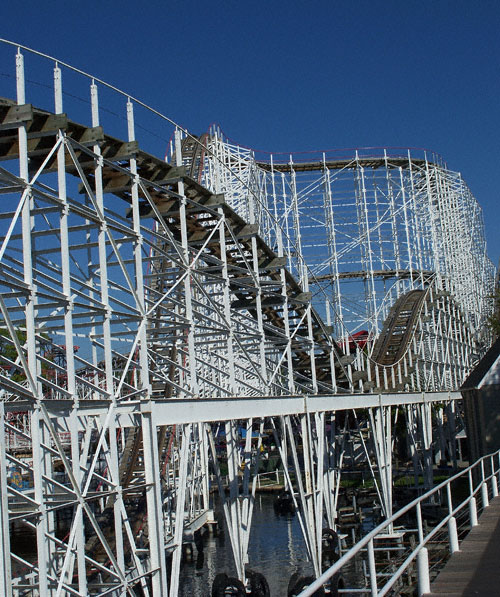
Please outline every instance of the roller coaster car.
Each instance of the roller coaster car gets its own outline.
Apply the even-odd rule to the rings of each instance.
[[[373,336],[366,330],[362,330],[353,334],[348,337],[349,345],[350,352],[355,352],[358,347],[361,351],[365,347],[368,341]]]

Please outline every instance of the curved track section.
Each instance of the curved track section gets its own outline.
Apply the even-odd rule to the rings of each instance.
[[[413,290],[399,298],[392,308],[385,322],[381,333],[373,349],[372,358],[376,364],[387,366],[393,365],[405,355],[414,332],[417,319],[420,313],[426,294],[425,290]]]
[[[394,303],[385,322],[381,333],[373,346],[371,357],[372,364],[371,371],[375,386],[378,391],[423,391],[438,388],[457,388],[472,367],[475,347],[474,338],[467,321],[453,297],[448,292],[440,290],[434,285],[423,289],[414,289],[404,294]]]
[[[208,136],[207,132],[197,138],[192,136],[188,136],[182,139],[181,150],[183,166],[185,166],[187,175],[192,179],[200,183],[202,182],[202,177],[204,166],[206,151],[206,147]]]

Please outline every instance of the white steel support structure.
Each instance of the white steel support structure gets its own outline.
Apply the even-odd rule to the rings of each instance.
[[[323,519],[335,530],[342,453],[343,431],[336,424],[337,413],[372,409],[372,437],[386,516],[391,516],[392,413],[403,406],[424,440],[424,463],[432,473],[432,404],[458,400],[457,388],[480,351],[492,268],[486,257],[480,209],[459,175],[427,156],[355,155],[341,159],[322,154],[317,161],[257,160],[252,152],[226,142],[215,129],[200,142],[163,115],[93,77],[26,48],[0,42],[1,57],[15,67],[15,85],[0,102],[0,307],[2,318],[0,341],[0,533],[0,587],[6,595],[177,595],[182,544],[201,523],[213,521],[209,491],[209,456],[223,495],[213,424],[224,422],[230,493],[223,506],[238,578],[246,583],[249,538],[264,426],[275,430],[287,486],[298,509],[304,538],[316,576],[322,573]],[[25,54],[54,90],[48,101],[24,75]],[[11,530],[18,525],[33,536],[33,553],[22,557],[11,540]],[[175,139],[172,163],[157,158],[159,136]],[[125,125],[104,119],[108,96],[123,111]],[[136,138],[140,121],[155,117],[155,139]],[[71,102],[75,93],[90,99],[90,113]],[[405,335],[399,345],[397,330],[404,313]],[[348,336],[366,329],[364,344]],[[241,455],[238,428],[247,430]],[[61,540],[57,527],[63,520],[67,532]],[[396,357],[384,362],[390,347]],[[414,290],[410,309],[406,297]],[[169,575],[166,553],[173,563]]]
[[[231,156],[239,155],[239,171],[243,171],[242,160],[258,182],[248,190],[246,203],[239,202],[235,207],[244,211],[256,202],[261,214],[261,234],[272,244],[276,234],[270,215],[275,214],[274,220],[286,233],[290,269],[313,293],[313,305],[331,321],[336,339],[342,340],[345,352],[353,352],[367,343],[372,364],[361,364],[367,357],[357,354],[358,367],[365,371],[364,388],[401,384],[401,377],[413,389],[456,387],[464,377],[464,370],[483,352],[489,341],[486,320],[491,310],[491,297],[495,270],[486,253],[481,209],[459,174],[449,170],[440,157],[420,151],[356,150],[350,157],[347,153],[279,155],[257,155],[223,140],[220,132],[208,138],[214,153],[207,156],[206,183],[209,187],[212,174],[221,162],[231,163]],[[376,342],[392,307],[399,298],[415,289],[432,290],[434,296],[429,298],[431,308],[425,307],[425,317],[433,318],[427,326],[420,321],[413,340],[414,347],[396,369],[374,371]],[[227,181],[229,187],[236,188],[240,181]]]

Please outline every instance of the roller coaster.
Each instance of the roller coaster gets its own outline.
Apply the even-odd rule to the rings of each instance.
[[[459,174],[450,171],[439,156],[417,151],[375,149],[288,156],[263,155],[230,142],[217,127],[195,137],[167,117],[100,80],[48,56],[3,40],[0,46],[5,69],[15,64],[0,102],[0,187],[1,196],[0,305],[3,320],[0,341],[0,538],[0,591],[6,595],[178,595],[182,546],[205,526],[215,524],[211,492],[217,485],[234,557],[233,590],[258,595],[266,588],[246,566],[261,449],[269,428],[280,458],[289,499],[296,511],[315,576],[321,576],[329,537],[339,526],[338,498],[346,443],[357,443],[371,472],[385,518],[392,514],[392,448],[397,417],[405,417],[413,465],[431,486],[435,451],[456,466],[455,436],[460,384],[491,342],[485,323],[491,311],[495,270],[487,257],[481,210]],[[25,554],[15,545],[14,530],[20,528],[33,537],[33,551]],[[213,594],[229,594],[224,575],[214,580]],[[25,77],[25,57],[46,86]],[[112,118],[106,104],[124,106],[123,118]],[[224,430],[224,447],[217,446],[217,431]]]

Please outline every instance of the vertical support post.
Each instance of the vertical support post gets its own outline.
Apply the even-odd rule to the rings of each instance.
[[[391,411],[390,407],[383,407],[381,406],[375,409],[375,414],[370,409],[370,416],[373,432],[373,439],[379,472],[382,491],[384,515],[389,519],[392,515],[392,438]],[[392,532],[392,523],[388,528],[389,532]]]
[[[413,464],[414,483],[415,487],[418,487],[419,481],[419,474],[420,464],[416,444],[416,436],[418,428],[417,422],[418,416],[416,412],[415,413],[416,407],[413,405],[406,405],[405,410],[407,419],[408,441]]]
[[[145,464],[146,498],[148,518],[149,549],[150,555],[150,569],[154,571],[151,578],[153,595],[168,595],[164,534],[162,507],[160,488],[157,430],[151,409],[151,403],[144,401],[141,405],[141,423]]]
[[[113,378],[113,363],[111,326],[112,312],[109,299],[107,242],[106,237],[106,224],[104,214],[104,197],[102,179],[102,172],[103,164],[102,159],[98,157],[95,168],[95,195],[97,210],[103,216],[99,218],[98,243],[98,252],[100,299],[105,308],[102,325],[102,339],[104,358],[105,387],[114,402],[116,401]],[[121,491],[119,476],[118,460],[116,419],[113,415],[109,422],[110,475],[112,483],[116,485],[116,492],[113,505],[114,522],[117,535],[116,540],[116,555],[118,564],[123,572],[124,566],[123,537],[122,530],[122,520],[120,507]],[[92,108],[92,120],[93,126],[98,126],[97,89],[94,84],[91,88]],[[99,157],[100,150],[97,145],[93,147]]]
[[[209,511],[209,469],[208,446],[207,436],[204,429],[204,423],[198,423],[198,436],[200,440],[200,454],[202,481],[202,493],[203,507],[204,511]]]
[[[483,508],[485,508],[489,506],[488,487],[486,481],[483,481],[481,485],[481,493]]]
[[[224,317],[228,332],[227,343],[227,357],[229,369],[229,373],[228,388],[231,395],[235,395],[236,391],[236,382],[234,362],[234,332],[232,322],[230,299],[230,285],[228,263],[226,249],[226,221],[223,209],[219,208],[219,215],[221,219],[219,230],[219,235],[220,249],[222,264],[223,292],[223,297]]]
[[[482,503],[483,509],[488,507],[489,505],[488,487],[485,475],[484,460],[483,458],[481,461],[481,491]]]
[[[327,231],[327,240],[330,269],[330,273],[334,276],[335,284],[335,292],[331,292],[336,298],[337,303],[336,316],[339,324],[343,325],[342,303],[340,289],[340,280],[338,274],[338,258],[336,244],[335,215],[333,205],[332,193],[330,175],[330,171],[327,167],[325,154],[323,153],[324,207],[326,229]],[[337,392],[335,355],[333,349],[330,350],[330,362],[333,392]],[[326,303],[327,325],[332,327],[330,301],[327,297]]]
[[[192,300],[192,273],[189,258],[189,245],[187,227],[187,200],[184,191],[184,183],[181,179],[178,183],[178,192],[181,197],[179,214],[181,230],[181,238],[185,267],[188,271],[188,275],[184,279],[185,316],[187,321],[188,330],[187,337],[189,361],[188,365],[189,373],[190,390],[194,396],[198,395],[198,387],[196,365],[195,332],[195,323],[193,315]],[[182,165],[182,144],[179,130],[177,129],[175,133],[175,140],[176,162],[178,166]]]
[[[37,551],[39,574],[39,589],[40,595],[51,595],[48,579],[46,572],[49,568],[48,545],[48,536],[49,532],[46,506],[44,502],[44,491],[43,476],[44,466],[46,459],[43,448],[45,436],[43,418],[38,403],[33,412],[31,420],[32,443],[33,457],[33,472],[34,494],[35,499],[38,503],[39,520],[36,526]]]
[[[435,412],[435,418],[436,430],[438,439],[435,456],[435,460],[439,463],[446,459],[446,446],[444,426],[444,414],[442,409],[440,409]]]
[[[299,210],[295,171],[293,165],[292,156],[290,156],[291,189],[292,193],[292,203],[294,223],[296,250],[298,254],[300,282],[301,287],[305,293],[309,292],[308,268],[302,252],[300,214]],[[312,392],[316,394],[318,392],[315,356],[315,342],[312,325],[312,306],[310,301],[306,308],[306,317],[308,334],[309,354],[311,377]]]
[[[345,443],[345,431],[342,435],[342,439],[339,446],[337,446],[336,437],[336,424],[335,411],[330,414],[330,431],[328,439],[325,436],[325,461],[326,465],[324,489],[324,504],[328,527],[334,530],[336,529],[337,510],[337,506],[340,478],[340,470],[342,467]],[[344,431],[348,421],[347,417],[345,421]]]
[[[94,290],[96,273],[92,267],[94,259],[91,246],[92,242],[92,227],[90,221],[87,220],[88,229],[86,234],[87,248],[87,271],[88,283],[91,288],[89,292],[89,296],[92,300],[97,293]],[[93,127],[99,126],[99,109],[98,88],[93,79],[90,87],[91,107],[91,121]],[[102,193],[102,166],[98,162],[94,171],[96,202],[98,195]],[[93,365],[96,369],[99,361],[98,350],[96,343],[92,341],[91,346],[92,355],[91,359]],[[97,330],[96,325],[96,319],[93,315],[91,319],[93,325],[90,330],[90,337],[94,338]],[[97,142],[92,148],[95,155],[100,157],[101,153],[100,145]],[[96,370],[94,373],[94,384],[98,386],[99,380],[99,376]],[[89,200],[86,196],[86,203],[88,204]]]
[[[468,474],[469,480],[469,491],[471,497],[469,503],[469,514],[471,528],[478,525],[477,508],[476,500],[474,496],[473,482],[472,477],[472,472],[470,469]]]
[[[174,537],[174,549],[172,561],[172,567],[170,579],[170,586],[169,597],[177,597],[179,584],[179,576],[182,547],[184,523],[184,518],[188,468],[189,448],[191,433],[191,423],[182,427],[182,443],[180,457],[180,463],[177,492],[176,497],[176,513]]]
[[[305,524],[306,522],[311,547],[312,561],[315,571],[316,576],[321,575],[320,565],[318,540],[316,532],[315,515],[315,493],[314,472],[311,436],[309,414],[300,415],[303,451],[305,487],[304,500],[304,504]]]
[[[81,490],[82,474],[80,464],[80,453],[78,433],[78,409],[79,401],[76,392],[72,313],[73,309],[70,276],[70,247],[68,227],[69,209],[67,201],[65,161],[65,145],[61,142],[57,153],[58,195],[62,205],[60,221],[61,263],[63,293],[66,299],[64,318],[67,382],[67,391],[73,400],[73,407],[69,424],[70,428],[72,469],[75,480]],[[85,560],[85,543],[83,517],[82,509],[78,507],[75,511],[77,570],[78,568],[78,584],[80,593],[85,594],[87,590],[87,580]],[[63,114],[62,78],[61,70],[56,63],[54,70],[55,114]],[[72,578],[73,562],[69,568],[69,577]],[[59,134],[60,139],[64,139],[64,132],[60,129]]]
[[[142,317],[137,330],[138,338],[138,357],[140,368],[139,386],[142,391],[141,402],[141,421],[145,476],[147,486],[146,499],[150,560],[151,569],[155,571],[151,576],[153,594],[168,595],[164,540],[164,527],[161,496],[160,466],[159,462],[157,430],[152,418],[151,389],[149,374],[147,347],[147,317],[145,306],[142,255],[143,238],[141,230],[139,207],[139,181],[137,173],[137,160],[133,155],[130,159],[132,210],[133,227],[135,235],[134,244],[134,261],[135,287],[137,299],[136,309]],[[135,141],[135,127],[133,105],[129,98],[126,105],[128,137],[130,142]],[[115,506],[123,507],[121,492],[119,492],[119,501]],[[123,550],[123,536],[121,540]],[[180,524],[178,519],[175,524]]]
[[[433,485],[433,466],[432,443],[432,423],[431,406],[425,399],[425,393],[424,396],[424,402],[419,406],[420,410],[420,428],[422,436],[424,468],[424,488],[429,491]]]
[[[368,543],[367,547],[368,559],[368,566],[370,585],[371,596],[376,597],[378,593],[375,560],[374,547],[373,538]]]
[[[316,530],[316,540],[318,556],[318,562],[322,563],[322,538],[324,514],[323,502],[324,498],[324,481],[325,439],[324,435],[325,427],[325,412],[321,413],[315,413],[315,428],[316,432],[314,440],[314,444],[316,459],[316,479],[314,499]]]
[[[367,200],[367,194],[365,180],[365,174],[364,167],[358,165],[356,172],[359,172],[358,177],[358,182],[361,188],[360,193],[362,198],[361,213],[363,232],[363,242],[366,249],[365,259],[367,259],[367,264],[365,261],[365,266],[368,265],[369,269],[369,287],[367,290],[367,307],[369,320],[374,322],[374,335],[378,334],[377,313],[377,295],[375,287],[373,257],[374,251],[372,250],[371,237],[371,228],[369,220],[369,215],[370,211]]]
[[[259,264],[259,260],[256,235],[252,235],[251,239],[252,255],[252,262],[254,277],[254,281],[257,287],[256,300],[257,327],[259,336],[259,357],[262,378],[266,381],[267,375],[265,343],[264,323],[262,311],[262,289],[260,281]],[[255,202],[250,199],[249,206],[249,224],[261,224],[257,220],[255,214]]]
[[[49,533],[48,517],[44,500],[46,492],[44,478],[47,466],[47,455],[43,448],[45,438],[43,421],[38,403],[32,415],[33,474],[34,490],[34,499],[39,505],[39,515],[36,525],[37,556],[39,570],[44,572],[38,574],[39,590],[40,594],[49,595],[49,585],[46,572],[50,565],[49,553],[50,549],[48,537]],[[24,204],[22,211],[22,242],[23,248],[24,282],[30,290],[25,305],[27,361],[32,379],[36,381],[38,368],[36,350],[35,323],[35,308],[36,294],[33,287],[32,238],[32,220],[31,211],[33,199],[30,192]],[[29,182],[28,151],[26,126],[23,122],[18,129],[19,153],[19,167],[20,177],[27,185]],[[19,106],[25,104],[24,58],[19,49],[16,58],[16,74],[17,102]],[[40,392],[39,383],[36,390]]]
[[[498,496],[498,484],[497,479],[495,474],[494,461],[494,455],[491,455],[490,460],[491,475],[492,493],[492,497],[494,498]]]
[[[419,551],[417,555],[417,562],[418,584],[418,596],[421,597],[426,594],[430,592],[430,583],[429,568],[428,551],[426,547],[422,547]]]
[[[423,526],[421,507],[421,502],[419,501],[416,508],[417,520],[417,526],[419,545],[423,545],[417,553],[417,564],[418,586],[418,593],[419,597],[430,592],[430,586],[429,569],[427,548],[423,546],[424,539]]]
[[[458,539],[457,526],[455,517],[451,517],[448,522],[448,529],[450,549],[450,553],[454,553],[459,550],[459,544]]]
[[[450,441],[450,447],[451,459],[453,470],[457,470],[457,449],[456,426],[456,405],[454,400],[451,400],[447,406],[447,410],[448,426]]]
[[[99,224],[98,242],[99,252],[99,260],[101,279],[101,295],[102,301],[106,308],[103,324],[103,336],[106,389],[112,397],[112,400],[116,402],[118,398],[115,391],[113,379],[113,366],[111,321],[113,317],[113,311],[109,300],[108,257],[106,253],[107,238],[107,224],[105,220],[104,197],[102,186],[102,160],[98,159],[96,164],[95,189],[96,204],[101,216]],[[116,417],[112,416],[109,421],[109,448],[110,456],[109,473],[111,480],[115,487],[115,492],[112,499],[115,539],[116,560],[121,571],[125,575],[125,557],[123,535],[123,524],[122,513],[123,503],[121,483],[119,469],[119,454],[118,447]]]
[[[11,561],[10,536],[9,521],[8,500],[6,456],[5,417],[4,402],[0,400],[0,594],[10,597],[12,596]]]
[[[243,582],[245,581],[243,555],[242,553],[243,543],[241,535],[241,506],[239,500],[239,496],[238,459],[238,444],[236,435],[237,433],[235,421],[227,421],[225,427],[228,470],[229,486],[229,512],[230,516],[228,522],[230,527],[229,530],[233,538],[232,542],[233,552],[238,578]]]
[[[233,531],[232,514],[226,498],[225,490],[223,484],[223,479],[220,471],[219,462],[218,463],[213,433],[209,425],[205,424],[206,431],[216,477],[221,501],[232,550],[235,561],[238,557],[239,552],[239,548],[237,544],[237,538]]]
[[[259,460],[259,451],[262,444],[262,435],[265,421],[261,420],[259,427],[260,431],[257,448],[257,453],[252,468],[252,441],[253,419],[251,418],[246,421],[246,434],[243,464],[244,466],[242,495],[243,499],[241,520],[242,526],[242,555],[244,564],[249,563],[248,550],[255,497],[256,481],[258,476]],[[249,481],[251,472],[253,472],[252,488],[250,493]]]
[[[477,526],[478,524],[477,510],[477,506],[475,497],[472,497],[469,503],[469,509],[470,523],[471,527]]]
[[[287,274],[285,267],[283,265],[280,269],[281,293],[283,300],[282,311],[283,315],[285,338],[291,338],[287,284],[286,278]],[[287,379],[288,391],[293,394],[295,391],[295,384],[293,367],[292,348],[290,340],[286,345]],[[275,178],[275,173],[273,169],[273,161],[271,155],[271,166],[272,180],[273,198],[276,222],[278,222],[277,202]],[[277,226],[277,234],[278,256],[283,259],[284,255],[283,235],[281,226]],[[284,175],[281,172],[282,194],[284,202],[286,198],[286,191]],[[284,221],[287,223],[288,219]]]
[[[294,500],[294,505],[299,506],[298,517],[308,554],[311,560],[314,561],[316,552],[313,549],[309,532],[310,525],[308,525],[305,495],[295,441],[295,438],[290,420],[290,416],[281,417],[281,422],[282,442],[278,436],[274,421],[272,420],[275,433],[276,441],[284,467],[284,471],[286,480],[286,484],[290,491]],[[293,491],[293,487],[287,465],[287,458],[283,446],[286,442],[287,437],[290,444],[290,449],[292,457],[299,497],[299,502],[296,501]]]
[[[416,508],[417,522],[417,527],[418,537],[419,543],[423,543],[424,536],[423,533],[423,524],[421,508],[421,503],[420,500],[417,504]]]
[[[446,487],[447,493],[448,511],[449,509],[450,518],[448,522],[448,530],[450,547],[450,551],[453,555],[454,552],[459,550],[458,536],[457,529],[456,520],[454,516],[451,516],[453,512],[453,508],[451,492],[451,485],[449,482]]]

